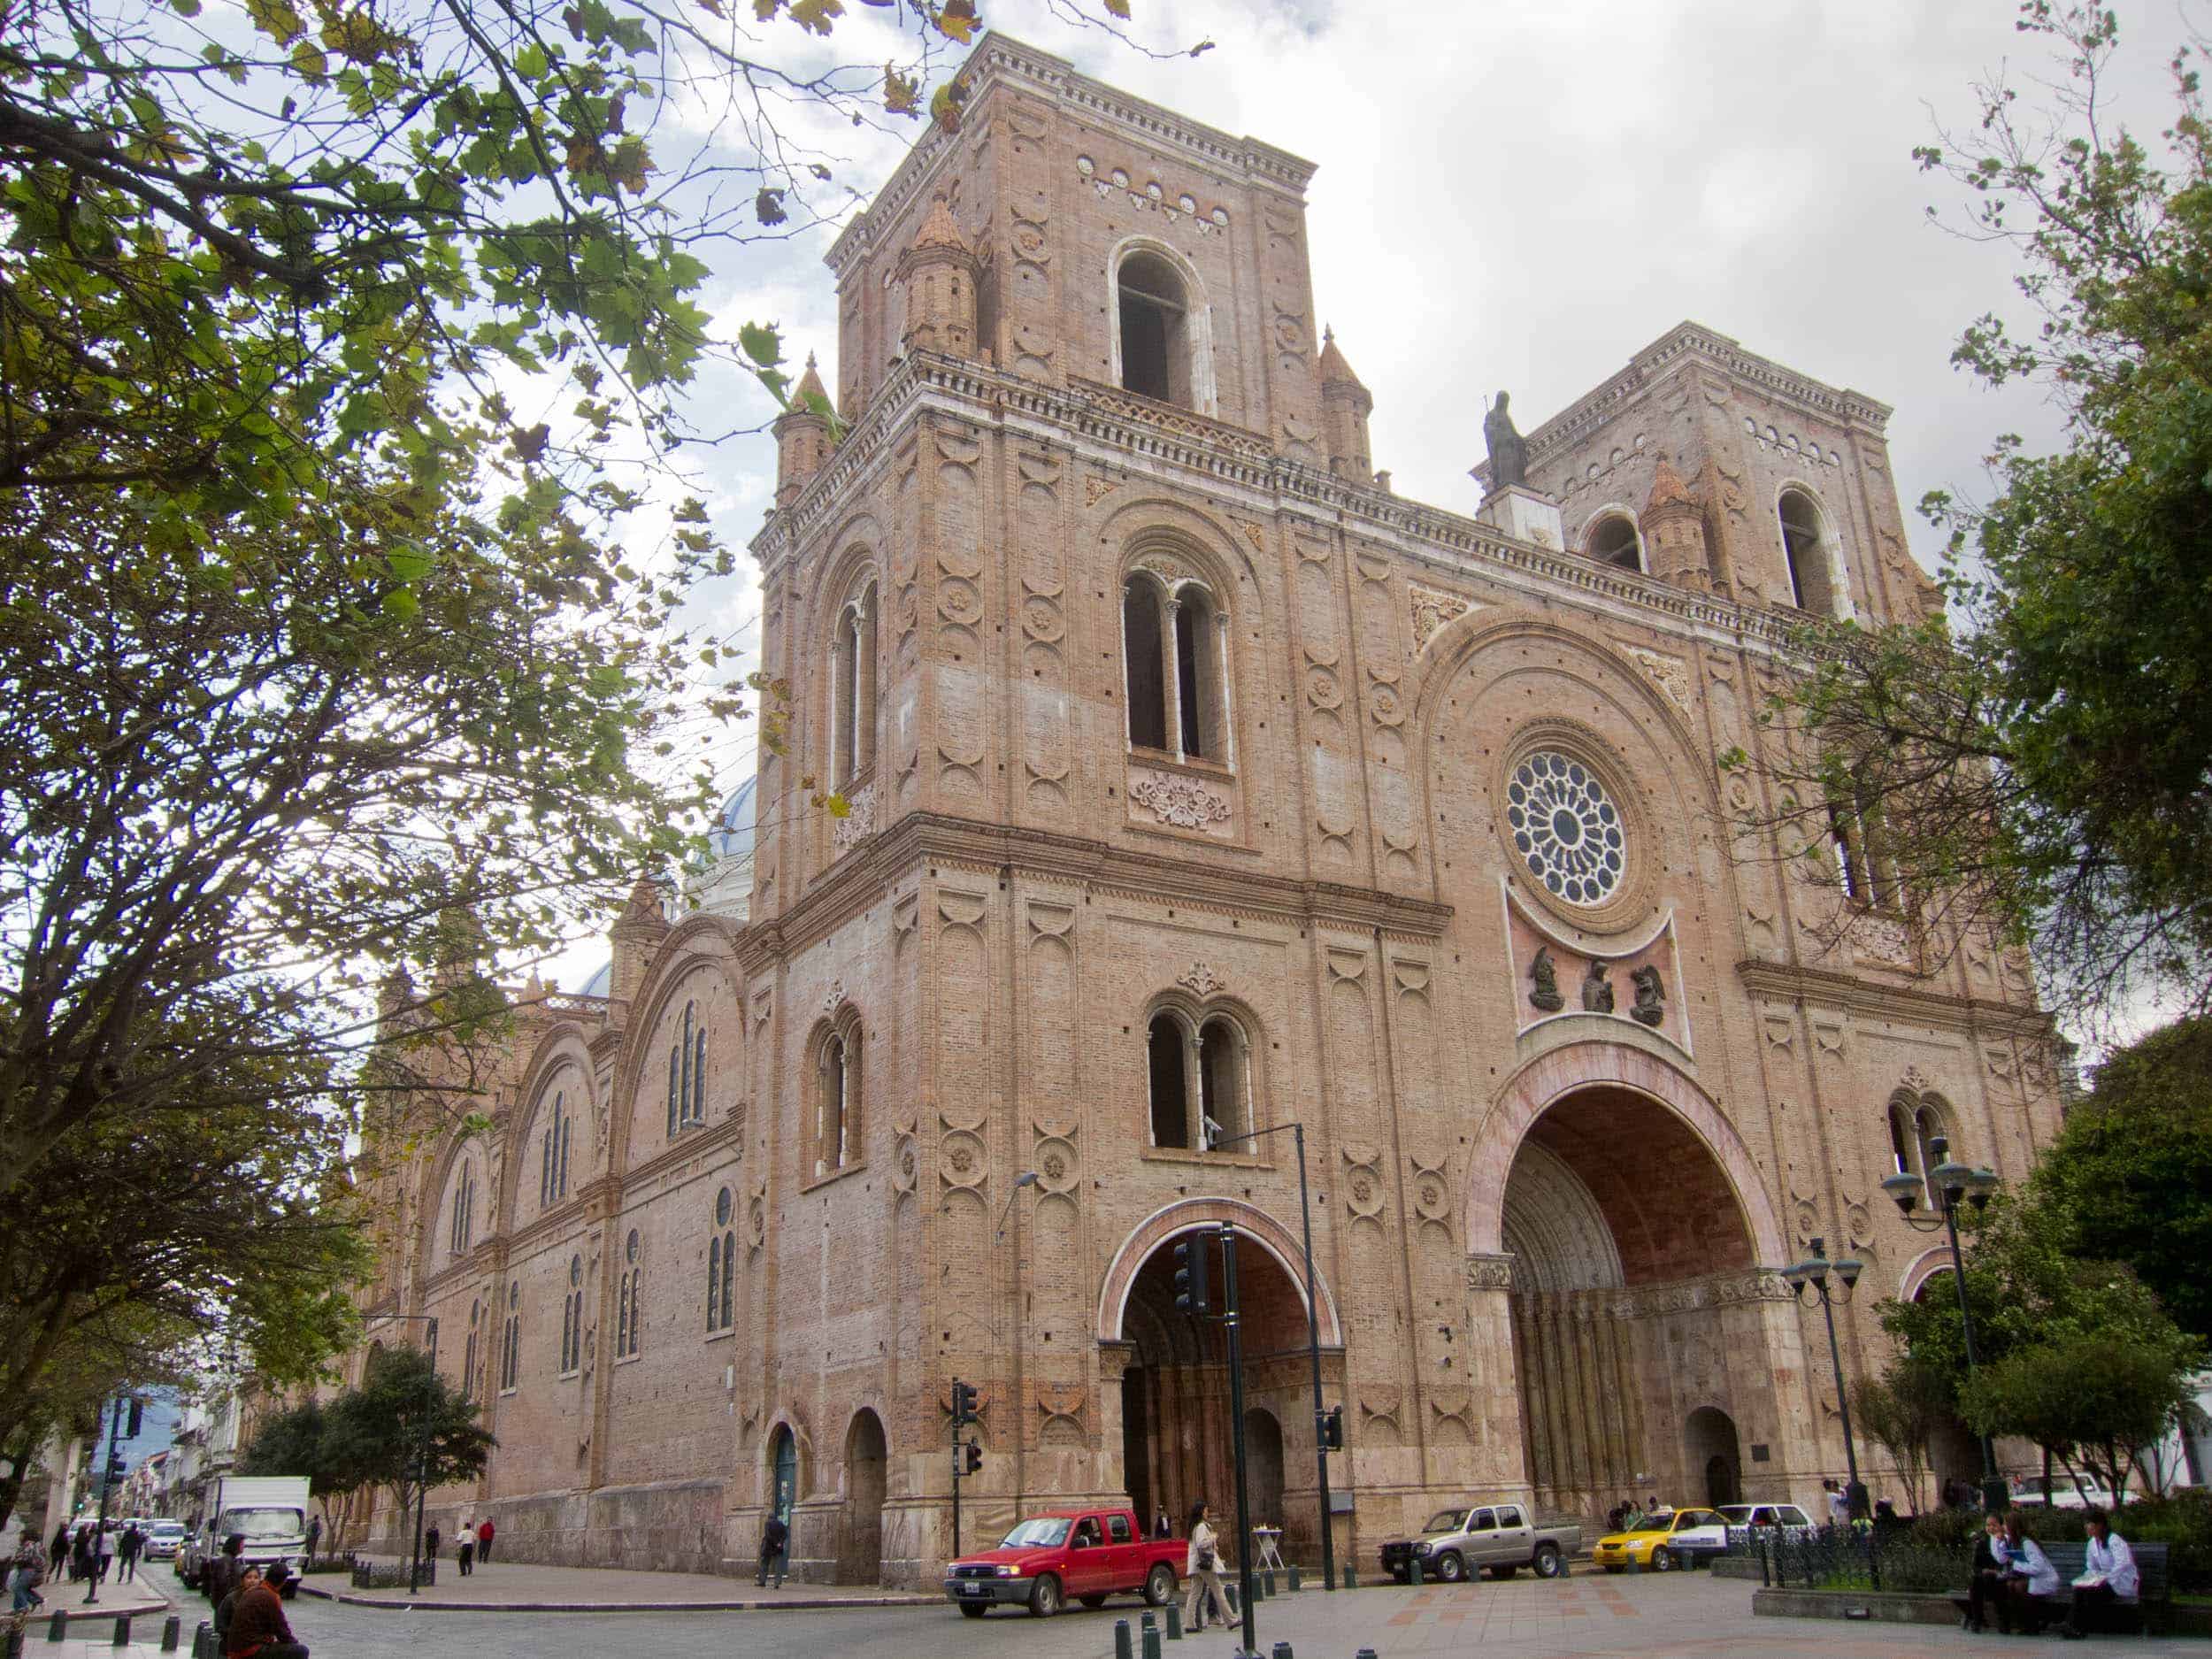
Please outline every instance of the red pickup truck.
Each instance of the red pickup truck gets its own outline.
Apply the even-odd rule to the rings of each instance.
[[[970,1618],[981,1617],[993,1605],[1022,1604],[1035,1617],[1051,1617],[1071,1599],[1094,1608],[1115,1594],[1140,1594],[1154,1607],[1164,1605],[1175,1597],[1187,1548],[1187,1540],[1148,1540],[1128,1509],[1048,1510],[1023,1519],[995,1548],[962,1556],[949,1565],[943,1585],[948,1599]]]

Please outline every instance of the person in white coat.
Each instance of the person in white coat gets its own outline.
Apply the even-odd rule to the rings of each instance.
[[[1190,1584],[1186,1623],[1193,1632],[1204,1629],[1204,1612],[1210,1601],[1219,1623],[1226,1625],[1232,1619],[1218,1575],[1219,1564],[1217,1535],[1210,1522],[1210,1505],[1201,1498],[1190,1511],[1190,1537],[1187,1553],[1187,1576]]]
[[[2032,1635],[2040,1633],[2050,1615],[2061,1586],[2060,1576],[2039,1545],[2025,1531],[2016,1509],[2005,1518],[2005,1535],[2008,1559],[2007,1594],[2000,1608],[2001,1630],[2010,1635],[2016,1627]]]
[[[2140,1574],[2128,1542],[2111,1529],[2108,1517],[2101,1509],[2091,1508],[2083,1515],[2089,1536],[2085,1551],[2085,1573],[2075,1584],[2071,1616],[2061,1632],[2070,1640],[2091,1632],[2118,1629],[2124,1622],[2119,1614],[2123,1608],[2133,1609],[2140,1601]]]

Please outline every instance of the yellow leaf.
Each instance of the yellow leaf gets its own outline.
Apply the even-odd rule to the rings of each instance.
[[[1102,0],[1108,12],[1121,20],[1128,20],[1131,16],[1129,0]]]
[[[327,75],[328,60],[325,52],[311,40],[302,38],[294,43],[290,54],[290,61],[296,71],[309,80],[319,81]]]
[[[886,110],[890,113],[912,115],[918,111],[918,85],[915,80],[901,73],[888,63],[885,65],[884,100]]]
[[[810,31],[825,35],[831,34],[833,19],[841,14],[843,10],[841,0],[790,0],[788,11],[792,20]]]
[[[933,19],[939,30],[949,37],[963,44],[970,42],[979,21],[973,0],[945,0]]]

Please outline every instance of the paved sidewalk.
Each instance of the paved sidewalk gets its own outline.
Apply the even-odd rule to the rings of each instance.
[[[572,1567],[496,1561],[463,1578],[449,1561],[440,1561],[438,1581],[411,1595],[406,1589],[354,1590],[344,1574],[316,1574],[303,1580],[300,1594],[350,1605],[381,1609],[488,1612],[659,1612],[888,1608],[943,1605],[941,1593],[917,1594],[869,1587],[804,1585],[787,1579],[781,1590],[759,1588],[747,1577]]]

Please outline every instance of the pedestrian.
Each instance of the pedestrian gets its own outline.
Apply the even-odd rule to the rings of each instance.
[[[281,1606],[280,1591],[290,1575],[280,1561],[271,1567],[265,1578],[254,1574],[238,1594],[222,1650],[227,1659],[309,1659],[309,1649],[295,1638]]]
[[[311,1518],[305,1535],[306,1550],[306,1560],[311,1563],[316,1557],[322,1530],[322,1521],[319,1515]]]
[[[92,1578],[97,1573],[97,1557],[93,1528],[81,1526],[76,1530],[73,1542],[70,1561],[70,1576],[73,1582],[81,1582]]]
[[[240,1560],[245,1541],[242,1534],[234,1533],[225,1538],[219,1554],[203,1567],[201,1587],[210,1603],[219,1606],[223,1599],[237,1589],[243,1569]]]
[[[770,1513],[764,1525],[759,1545],[757,1585],[765,1588],[772,1570],[774,1574],[776,1588],[780,1589],[785,1574],[785,1556],[788,1537],[787,1525],[780,1515]]]
[[[1823,1489],[1825,1494],[1829,1524],[1835,1527],[1841,1527],[1847,1523],[1849,1516],[1847,1497],[1838,1481],[1832,1478],[1823,1479]]]
[[[2010,1619],[2005,1604],[2011,1555],[2002,1517],[1993,1514],[1986,1518],[1984,1535],[1977,1539],[1969,1587],[1967,1612],[1962,1616],[1962,1628],[1978,1633],[1985,1628],[1987,1609],[1993,1601],[1998,1611],[2000,1625],[2008,1634]]]
[[[227,1654],[228,1634],[234,1618],[238,1600],[249,1586],[259,1581],[259,1569],[244,1565],[238,1571],[234,1581],[216,1603],[211,1620],[219,1650]]]
[[[1153,1535],[1156,1540],[1166,1540],[1172,1537],[1171,1518],[1166,1506],[1163,1503],[1158,1507],[1155,1520]]]
[[[50,1575],[65,1575],[70,1552],[70,1538],[68,1526],[65,1524],[58,1527],[50,1547]]]
[[[1202,1497],[1191,1507],[1186,1572],[1191,1585],[1185,1623],[1194,1632],[1204,1629],[1206,1608],[1210,1604],[1221,1624],[1229,1624],[1231,1617],[1220,1582],[1217,1532],[1210,1523],[1210,1506]]]
[[[471,1576],[475,1553],[476,1541],[474,1533],[465,1524],[457,1532],[457,1560],[460,1575],[464,1577]]]
[[[26,1540],[12,1563],[8,1579],[12,1614],[22,1615],[42,1604],[43,1598],[38,1594],[38,1587],[44,1578],[46,1556],[35,1540]]]
[[[426,1558],[434,1561],[437,1558],[442,1541],[442,1535],[439,1528],[434,1525],[427,1529],[424,1540],[424,1552]]]
[[[97,1572],[99,1581],[104,1584],[108,1578],[116,1556],[117,1540],[114,1527],[110,1524],[96,1526]]]
[[[2004,1527],[2008,1558],[2006,1598],[2001,1608],[2001,1628],[2009,1636],[2016,1627],[2032,1636],[2039,1635],[2055,1606],[2061,1586],[2060,1576],[2041,1548],[2024,1528],[2019,1510],[2014,1509],[2005,1517]]]
[[[477,1558],[480,1564],[488,1564],[491,1557],[495,1529],[491,1518],[488,1516],[480,1524],[477,1530],[478,1547]]]
[[[2093,1632],[2117,1632],[2124,1624],[2120,1610],[2139,1606],[2140,1591],[2139,1571],[2128,1542],[2113,1530],[2104,1509],[2093,1506],[2083,1512],[2089,1536],[2085,1556],[2085,1572],[2074,1581],[2071,1613],[2060,1632],[2067,1640],[2078,1640]]]
[[[127,1525],[119,1542],[118,1556],[120,1564],[119,1579],[127,1581],[134,1578],[135,1566],[143,1548],[144,1536],[134,1520]]]

